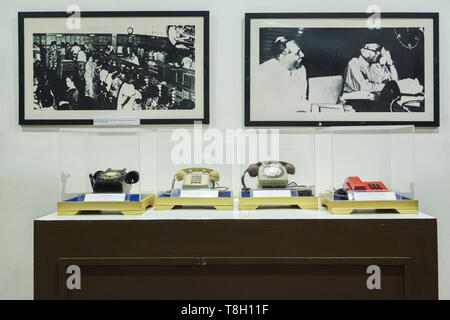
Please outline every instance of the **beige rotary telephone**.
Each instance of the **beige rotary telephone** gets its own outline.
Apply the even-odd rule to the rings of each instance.
[[[216,184],[219,180],[220,176],[218,171],[212,169],[204,168],[188,168],[179,170],[176,174],[172,183],[172,188],[173,190],[176,181],[183,181],[182,187],[183,189],[196,188],[215,188]]]
[[[255,164],[251,164],[244,173],[242,177],[242,183],[244,189],[248,189],[245,184],[244,178],[246,173],[248,173],[250,177],[258,177],[258,188],[287,188],[289,184],[288,181],[288,174],[295,174],[295,166],[289,163],[281,161],[267,161],[263,162],[259,162]]]
[[[288,179],[288,175],[292,175],[295,174],[295,166],[290,163],[282,161],[265,161],[252,164],[245,170],[241,178],[242,186],[242,191],[250,191],[250,188],[247,187],[245,183],[245,176],[247,172],[250,177],[258,177],[258,189],[285,189],[296,190],[297,195],[302,196],[310,196],[313,192],[311,188],[304,185],[298,185],[294,182],[289,183]]]

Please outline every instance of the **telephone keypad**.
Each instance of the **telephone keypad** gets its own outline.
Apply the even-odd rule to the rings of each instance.
[[[192,175],[191,182],[191,183],[196,184],[202,184],[202,175]]]

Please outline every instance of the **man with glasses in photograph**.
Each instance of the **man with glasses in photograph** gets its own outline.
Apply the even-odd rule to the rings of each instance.
[[[271,48],[271,52],[272,58],[259,65],[255,77],[255,90],[252,96],[256,98],[256,102],[261,108],[261,112],[263,110],[269,114],[272,112],[293,113],[300,111],[304,111],[309,112],[311,107],[307,102],[307,79],[306,68],[303,66],[302,61],[305,55],[296,41],[280,36],[273,41]]]
[[[398,81],[398,74],[391,57],[391,53],[377,43],[367,43],[360,51],[360,56],[351,59],[344,73],[344,83],[343,94],[356,92],[369,93],[380,93],[388,81]]]

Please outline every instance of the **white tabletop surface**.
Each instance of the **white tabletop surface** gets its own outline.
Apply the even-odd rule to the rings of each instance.
[[[239,220],[258,220],[305,219],[388,219],[436,219],[424,213],[412,214],[351,214],[347,215],[331,214],[324,208],[317,210],[283,209],[260,209],[248,211],[244,210],[220,210],[198,209],[155,210],[151,208],[142,215],[126,216],[119,213],[113,214],[109,213],[95,214],[86,214],[71,216],[58,216],[56,212],[36,219],[38,221],[71,221],[124,220],[228,220],[232,219]]]

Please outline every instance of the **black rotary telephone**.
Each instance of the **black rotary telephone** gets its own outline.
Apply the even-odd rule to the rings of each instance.
[[[127,172],[126,169],[116,170],[109,168],[105,171],[98,171],[93,174],[89,174],[91,185],[94,193],[129,193],[131,189],[131,185],[139,181],[139,174],[137,171],[133,171]]]

